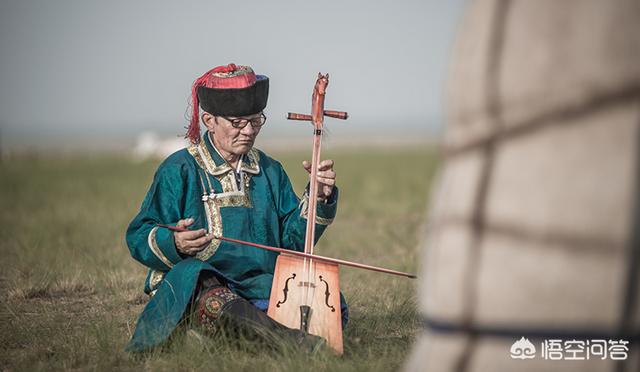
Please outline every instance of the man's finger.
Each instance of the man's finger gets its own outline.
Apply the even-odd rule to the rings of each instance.
[[[198,247],[192,249],[196,252],[196,253],[203,250],[208,247],[210,242],[209,241],[204,244]]]
[[[185,219],[182,219],[177,222],[176,226],[185,228],[193,224],[194,220],[193,218],[189,218]]]
[[[325,160],[324,160],[319,163],[319,170],[327,170],[332,168],[334,164],[333,160],[329,159]]]
[[[335,179],[331,178],[317,177],[318,182],[325,185],[334,186],[335,184]]]
[[[186,245],[191,248],[196,248],[204,246],[213,239],[213,235],[206,235],[200,238],[186,241]]]
[[[331,170],[334,164],[333,160],[328,159],[328,160],[321,161],[318,165],[318,170],[322,171]],[[309,161],[305,160],[304,162],[303,160],[303,167],[308,171],[312,170],[311,169],[311,164]]]
[[[187,222],[190,219],[183,219],[179,220],[176,224],[176,227],[180,227],[184,228],[185,227]]]
[[[199,252],[203,250],[209,246],[210,240],[214,239],[212,235],[210,239],[203,244],[202,245],[193,247],[188,249],[189,254],[194,255]]]
[[[177,232],[175,233],[179,239],[186,240],[193,240],[199,238],[207,233],[205,229],[200,229],[198,230],[181,232]]]
[[[194,255],[203,249],[204,249],[204,247],[202,248],[196,247],[198,248],[189,248],[185,250],[185,253],[188,255],[192,256]]]
[[[331,170],[326,170],[328,171],[321,171],[316,174],[320,177],[329,178],[335,178],[336,176],[336,175],[335,171]]]

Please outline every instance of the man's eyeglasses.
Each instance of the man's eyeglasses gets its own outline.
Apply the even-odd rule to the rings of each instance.
[[[250,123],[252,127],[257,128],[262,126],[265,124],[267,117],[263,114],[259,115],[261,116],[255,118],[249,119],[230,118],[224,117],[224,118],[229,121],[234,128],[241,129],[245,127]]]

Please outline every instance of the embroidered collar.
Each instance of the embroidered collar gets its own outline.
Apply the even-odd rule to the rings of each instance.
[[[219,152],[211,142],[208,130],[203,137],[203,140],[197,145],[191,145],[194,147],[190,149],[190,153],[197,152],[203,164],[200,164],[207,172],[214,176],[222,175],[232,170],[232,168],[227,161],[226,162]],[[239,163],[241,170],[247,173],[255,174],[259,174],[260,170],[258,162],[259,162],[259,155],[257,150],[253,148],[246,154],[242,157]]]
[[[260,173],[259,162],[259,154],[256,149],[252,148],[247,154],[244,158],[242,163],[241,170],[247,173],[256,174]]]

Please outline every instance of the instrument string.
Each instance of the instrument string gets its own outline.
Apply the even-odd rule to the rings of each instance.
[[[313,254],[315,238],[315,224],[317,209],[317,202],[318,186],[317,175],[321,149],[322,133],[322,120],[319,123],[313,122],[314,133],[313,138],[313,145],[311,165],[309,194],[307,195],[308,200],[307,223],[305,241],[305,253]],[[304,305],[310,306],[312,298],[314,293],[313,288],[315,288],[315,270],[313,270],[313,259],[303,261],[304,294],[303,297]]]

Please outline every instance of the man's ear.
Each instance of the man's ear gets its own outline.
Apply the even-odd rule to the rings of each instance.
[[[214,116],[209,113],[205,112],[201,115],[201,120],[202,122],[208,130],[212,131],[214,130],[215,120]]]

